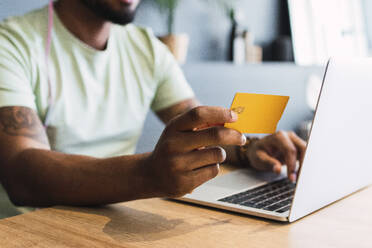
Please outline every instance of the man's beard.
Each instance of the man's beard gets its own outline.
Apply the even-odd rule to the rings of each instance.
[[[112,9],[109,5],[109,4],[101,0],[81,0],[81,2],[95,14],[105,20],[112,22],[116,24],[125,25],[131,23],[134,19],[136,12],[136,10],[132,10],[127,7],[123,7],[122,10],[117,11]]]

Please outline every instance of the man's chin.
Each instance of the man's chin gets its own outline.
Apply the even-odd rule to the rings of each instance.
[[[109,21],[116,24],[125,25],[130,23],[133,22],[136,12],[136,8],[123,4],[121,10],[114,10],[109,7],[111,6],[109,6],[102,1],[97,1],[95,2],[86,0],[82,0],[82,1],[85,5],[87,7],[94,13],[101,18],[107,21]]]
[[[135,13],[129,13],[131,14],[121,15],[102,16],[104,19],[113,23],[121,25],[125,25],[130,23],[133,22],[135,15]]]

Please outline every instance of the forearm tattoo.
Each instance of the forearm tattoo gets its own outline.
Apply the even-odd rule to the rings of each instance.
[[[23,136],[28,137],[44,144],[49,144],[47,137],[42,124],[36,113],[32,110],[28,108],[24,107],[4,107],[0,109],[0,120],[1,128],[4,133],[8,135],[15,136]]]

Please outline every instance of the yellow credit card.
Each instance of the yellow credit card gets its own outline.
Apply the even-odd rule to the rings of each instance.
[[[234,123],[226,123],[224,127],[234,129],[242,133],[252,133],[272,134],[276,132],[277,126],[280,120],[289,100],[288,96],[269,95],[259,94],[241,93],[237,93],[234,98],[233,102],[231,106],[231,110],[235,111],[238,115],[238,121]]]

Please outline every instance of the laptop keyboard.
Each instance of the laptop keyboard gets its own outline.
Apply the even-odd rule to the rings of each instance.
[[[217,201],[235,204],[248,207],[283,213],[289,210],[291,205],[294,194],[296,184],[291,182],[289,179],[283,179],[281,180],[272,182],[259,187],[236,194],[223,198]]]

